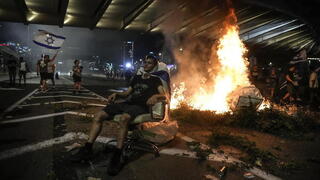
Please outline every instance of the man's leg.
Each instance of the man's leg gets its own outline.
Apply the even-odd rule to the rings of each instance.
[[[9,70],[8,74],[9,73],[10,86],[11,85],[13,84],[13,74],[12,70]]]
[[[25,70],[23,74],[24,82],[24,86],[26,86],[26,72]]]
[[[16,70],[14,70],[13,73],[13,85],[15,85],[16,77]]]
[[[131,118],[131,116],[129,114],[125,113],[123,114],[122,114],[119,124],[120,128],[117,140],[117,147],[118,149],[122,149],[124,142],[128,132],[128,128]]]
[[[95,115],[95,117],[93,121],[88,140],[83,147],[81,147],[77,153],[71,156],[70,160],[75,162],[79,162],[89,160],[92,156],[92,154],[93,144],[100,133],[102,128],[102,121],[109,117],[107,113],[103,111],[101,111]]]
[[[103,121],[109,117],[109,116],[105,111],[101,111],[96,114],[95,113],[95,117],[92,124],[89,136],[88,143],[94,143],[94,142],[99,134],[100,134],[103,124]]]
[[[120,171],[122,168],[124,164],[124,162],[121,162],[121,157],[123,145],[128,132],[128,126],[130,122],[131,118],[131,117],[129,114],[125,113],[121,116],[119,123],[120,128],[117,140],[117,147],[111,159],[110,164],[108,170],[108,174],[112,176],[117,175]]]

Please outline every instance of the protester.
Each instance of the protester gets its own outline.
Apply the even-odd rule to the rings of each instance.
[[[311,108],[315,108],[316,102],[320,103],[319,91],[319,87],[318,76],[317,71],[320,70],[315,68],[317,67],[312,67],[310,68],[311,72],[309,79],[309,83],[310,97],[309,104]]]
[[[80,62],[79,60],[75,60],[74,63],[72,77],[73,75],[74,87],[73,94],[80,93],[82,78],[82,71],[83,67],[81,65],[80,67]]]
[[[38,76],[40,72],[40,89],[43,93],[44,92],[48,90],[47,82],[48,76],[48,63],[54,61],[58,53],[58,50],[52,59],[50,59],[49,55],[41,56],[41,58],[37,63],[37,74]]]
[[[277,69],[273,67],[270,72],[269,75],[268,79],[269,83],[267,84],[269,84],[270,98],[271,99],[273,99],[275,94],[275,90],[278,84],[278,78],[276,70]]]
[[[139,75],[135,75],[132,80],[129,87],[125,92],[115,93],[109,96],[108,99],[109,104],[100,112],[96,114],[94,119],[88,140],[84,147],[81,148],[78,153],[73,156],[72,159],[74,161],[84,160],[89,159],[92,155],[92,147],[97,137],[101,131],[104,120],[111,120],[114,115],[121,114],[120,123],[119,121],[120,130],[117,139],[117,144],[116,149],[112,157],[108,171],[108,175],[116,175],[121,169],[123,165],[120,161],[121,154],[124,142],[127,135],[128,128],[130,121],[139,115],[147,113],[149,110],[148,106],[155,104],[159,98],[165,98],[165,91],[159,78],[155,76],[151,76],[150,72],[158,65],[157,59],[153,56],[147,56],[144,62],[144,74]],[[122,103],[113,103],[115,99],[120,96],[121,97],[131,97]]]
[[[20,57],[19,60],[19,86],[21,86],[21,81],[23,77],[24,85],[25,88],[26,86],[26,74],[28,70],[28,66],[26,62],[23,58],[24,57]]]
[[[7,66],[9,74],[10,86],[15,86],[16,74],[18,64],[15,58],[11,55],[9,55],[9,58],[7,62]]]
[[[48,64],[48,79],[50,79],[52,83],[52,85],[53,87],[51,88],[55,89],[55,74],[56,64],[55,66],[54,61],[49,61]]]
[[[285,78],[287,82],[287,91],[288,91],[285,95],[281,100],[282,103],[284,103],[287,98],[291,98],[290,99],[291,102],[295,100],[296,100],[297,96],[298,78],[299,76],[296,71],[296,66],[294,65],[290,65],[289,69],[285,77]]]

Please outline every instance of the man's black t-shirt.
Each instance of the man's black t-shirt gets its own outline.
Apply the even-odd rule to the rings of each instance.
[[[146,103],[148,99],[152,96],[156,94],[159,94],[158,89],[159,86],[162,85],[161,80],[157,77],[153,76],[149,76],[151,77],[147,79],[143,79],[141,75],[135,75],[132,80],[129,86],[133,88],[133,91],[129,100],[129,103],[132,104],[141,105],[139,106],[147,107]]]

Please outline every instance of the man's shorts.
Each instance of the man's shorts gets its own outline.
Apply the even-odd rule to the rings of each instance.
[[[130,115],[132,119],[136,118],[139,115],[148,113],[148,109],[147,107],[143,107],[138,105],[129,104],[125,102],[124,103],[120,103],[110,104],[106,106],[103,110],[110,116],[112,117],[118,114],[121,114],[126,113]]]
[[[40,72],[40,81],[47,80],[48,79],[48,75],[47,74],[49,73],[45,72]]]
[[[82,81],[82,77],[80,76],[73,75],[73,81],[77,83],[77,82],[81,82]]]

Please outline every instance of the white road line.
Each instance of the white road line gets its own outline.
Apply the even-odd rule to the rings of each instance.
[[[100,95],[94,92],[83,87],[83,89],[85,89],[89,91],[93,94],[98,97],[104,101],[107,101],[107,99]]]
[[[83,96],[79,96],[63,95],[57,95],[53,96],[33,96],[29,98],[32,99],[43,99],[50,98],[63,97],[76,98],[85,99],[98,100],[102,100],[99,98],[93,97]]]
[[[62,101],[57,101],[49,102],[39,103],[29,104],[19,105],[19,107],[37,106],[44,105],[59,104],[67,103],[76,104],[83,104],[83,102],[73,101],[64,100]],[[97,104],[93,103],[89,103],[85,105],[88,106],[93,106],[100,107],[104,107],[107,105],[103,104]]]
[[[68,113],[68,110],[67,112],[63,112],[48,114],[35,116],[22,118],[9,120],[4,121],[0,121],[0,125],[3,124],[8,124],[17,123],[29,121],[41,119],[46,118],[58,116],[64,115]]]
[[[214,161],[224,161],[229,163],[233,163],[237,162],[244,163],[244,162],[230,156],[231,155],[226,156],[219,153],[218,152],[217,150],[211,148],[213,153],[209,155],[208,159]],[[258,168],[254,167],[250,169],[247,170],[259,177],[268,180],[281,180],[281,178],[277,177],[262,170]],[[178,133],[177,136],[187,142],[190,142],[197,141],[193,139],[180,133]],[[201,143],[201,145],[208,148],[210,146]],[[186,154],[188,153],[183,152]]]
[[[88,139],[88,135],[85,134],[81,132],[75,133],[76,132],[71,132],[69,133],[68,133],[63,136],[44,141],[34,144],[24,146],[0,152],[0,160],[9,158],[29,152],[30,152],[50,147],[54,145],[63,143],[76,139]],[[192,158],[197,159],[196,153],[187,150],[174,148],[165,148],[167,149],[163,149],[159,152],[162,154],[183,157],[188,158]],[[268,180],[280,180],[280,178],[267,173],[257,168],[251,168],[253,169],[248,170],[261,178]],[[115,139],[106,137],[98,136],[96,142],[104,143],[105,144]],[[208,160],[210,161],[221,162],[229,162],[224,159],[220,159],[213,156],[217,156],[218,155],[214,154],[211,156],[209,156]]]
[[[35,90],[31,92],[26,96],[21,99],[9,107],[3,112],[5,113],[10,112],[11,111],[24,101],[27,99],[37,91],[39,89],[35,89]]]
[[[15,88],[6,88],[0,87],[0,90],[23,90],[25,89]]]
[[[88,139],[88,135],[85,134],[81,132],[77,133],[73,132],[69,132],[71,133],[68,133],[63,136],[47,140],[40,142],[35,144],[27,145],[20,147],[7,150],[0,152],[0,160],[1,160],[17,156],[26,153],[39,150],[50,147],[54,145],[61,144],[76,139]],[[110,138],[104,137],[99,136],[96,141],[102,143],[106,143],[112,140],[114,140],[114,138]]]
[[[31,121],[41,119],[52,117],[64,115],[68,114],[73,115],[89,117],[94,117],[94,115],[92,114],[83,113],[79,112],[69,111],[64,111],[66,112],[61,112],[49,114],[35,116],[22,118],[9,120],[1,121],[0,120],[0,125],[5,124],[19,123],[22,122]]]
[[[13,157],[26,153],[50,147],[54,145],[59,144],[70,141],[76,138],[78,134],[70,132],[72,133],[68,133],[61,137],[55,138],[37,143],[16,148],[4,151],[0,153],[0,160],[1,160]]]
[[[49,91],[44,94],[54,94],[57,93],[55,94],[59,93],[72,94],[74,93],[71,91]],[[81,95],[91,95],[91,93],[87,93],[86,91],[86,93],[82,92],[81,91]]]
[[[85,87],[82,86],[82,89],[86,90],[92,93],[101,99],[101,100],[106,101],[108,100],[102,96],[101,96],[98,94],[90,90],[85,88]],[[65,79],[67,78],[61,77],[67,81],[69,81],[71,80]],[[71,81],[71,82],[72,82],[73,81]]]

